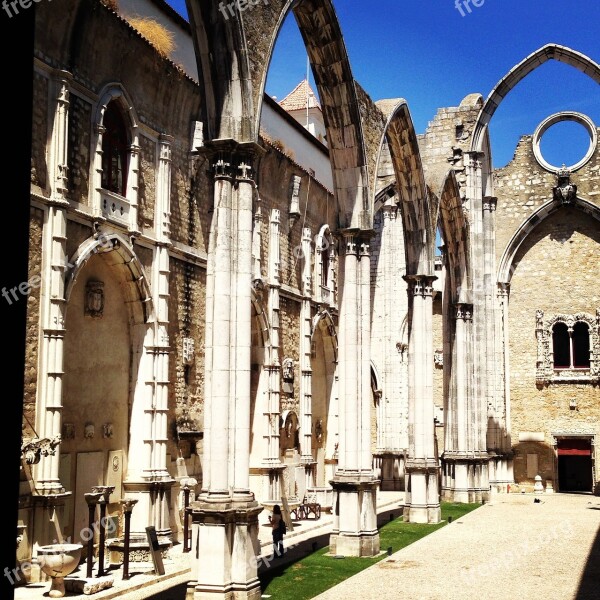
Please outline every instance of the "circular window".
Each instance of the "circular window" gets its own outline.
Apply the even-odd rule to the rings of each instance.
[[[567,167],[569,171],[576,171],[585,165],[591,158],[596,148],[597,142],[597,132],[594,124],[589,117],[577,112],[562,112],[550,116],[539,125],[533,136],[533,149],[536,160],[544,169],[553,172],[557,172],[562,168],[561,164],[569,163]]]

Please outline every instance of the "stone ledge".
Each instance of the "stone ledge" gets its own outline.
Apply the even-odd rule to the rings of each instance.
[[[107,577],[93,578],[65,578],[65,588],[67,592],[87,595],[91,595],[110,588],[114,585],[114,576],[105,576]]]

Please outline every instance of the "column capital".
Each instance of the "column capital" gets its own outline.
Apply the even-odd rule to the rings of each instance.
[[[457,320],[468,321],[472,321],[473,315],[473,305],[465,303],[456,303],[454,306],[454,318]]]
[[[408,294],[417,297],[426,297],[433,296],[433,282],[439,278],[434,275],[406,275],[402,278],[408,283]]]
[[[333,235],[339,240],[340,254],[344,253],[347,255],[366,256],[370,256],[369,248],[370,246],[370,241],[376,234],[374,230],[350,229],[343,229],[335,231]]]
[[[206,154],[211,164],[213,175],[216,179],[227,179],[241,181],[254,181],[255,177],[254,162],[267,151],[259,144],[252,142],[241,142],[231,139],[220,139],[207,142],[204,147],[200,149],[200,153]]]
[[[503,299],[504,298],[508,298],[510,293],[510,283],[506,282],[498,282],[497,287],[498,285],[497,293],[498,297]]]
[[[497,197],[487,196],[486,195],[483,199],[483,211],[494,212],[496,211],[497,203]]]

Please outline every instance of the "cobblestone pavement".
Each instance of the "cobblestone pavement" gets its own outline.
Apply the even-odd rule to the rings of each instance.
[[[473,512],[396,553],[389,558],[347,580],[319,596],[319,600],[359,599],[446,600],[507,600],[511,599],[600,600],[600,498],[588,495],[555,494],[540,496],[540,503],[534,503],[534,495],[501,496]]]

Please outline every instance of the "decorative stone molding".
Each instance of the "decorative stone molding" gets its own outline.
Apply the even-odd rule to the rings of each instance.
[[[56,449],[59,445],[61,441],[61,436],[58,435],[51,438],[35,439],[24,439],[21,446],[21,458],[29,465],[38,464],[40,461],[42,456],[54,456],[56,453]]]
[[[95,425],[89,422],[85,424],[84,431],[84,438],[87,439],[93,439],[95,435]]]
[[[294,390],[294,361],[290,358],[285,358],[282,364],[282,372],[283,392],[289,394],[293,394]]]
[[[189,366],[193,364],[194,360],[194,339],[190,337],[183,337],[183,363],[185,366]]]
[[[85,315],[94,318],[102,318],[105,301],[104,300],[104,283],[99,281],[89,281],[86,283],[85,306]]]
[[[596,435],[595,432],[590,429],[580,428],[575,428],[568,431],[563,431],[551,432],[551,445],[557,447],[559,440],[567,438],[577,438],[586,437],[590,438],[591,445],[593,449],[595,445],[595,439]]]
[[[75,438],[75,424],[66,422],[62,424],[62,439],[65,440],[71,440]]]
[[[538,356],[536,367],[536,383],[541,386],[553,383],[600,383],[600,309],[597,309],[595,316],[585,313],[578,313],[573,315],[563,314],[557,314],[546,320],[542,310],[536,310],[536,333]],[[583,322],[588,325],[590,338],[590,369],[563,368],[559,369],[554,369],[554,355],[552,345],[552,329],[558,323],[565,323],[571,332],[576,322]]]
[[[558,181],[557,186],[553,188],[553,199],[557,202],[568,205],[572,204],[575,200],[577,196],[577,186],[571,183],[570,179],[571,175],[571,171],[563,164],[562,168],[558,171],[557,176]]]
[[[441,351],[437,351],[435,352],[434,353],[434,365],[439,368],[442,368],[444,363],[444,359],[443,352]]]
[[[103,426],[103,437],[106,439],[112,439],[114,436],[114,428],[113,423],[104,423]]]

